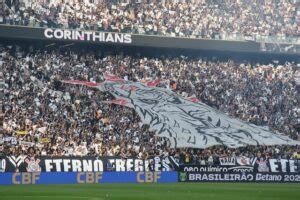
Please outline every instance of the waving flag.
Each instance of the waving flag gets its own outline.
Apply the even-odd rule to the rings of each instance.
[[[78,84],[96,88],[104,92],[108,92],[113,95],[116,99],[105,103],[114,103],[123,106],[133,108],[141,118],[142,123],[149,125],[151,130],[161,137],[165,137],[170,138],[171,146],[178,148],[184,147],[199,148],[205,148],[216,145],[224,145],[233,148],[249,145],[275,145],[279,144],[292,145],[300,144],[299,141],[294,141],[287,136],[280,133],[275,133],[264,127],[257,126],[231,117],[201,102],[183,98],[175,93],[164,88],[154,87],[150,87],[146,84],[135,82],[126,81],[116,76],[105,73],[106,82],[100,83],[92,83],[81,81],[64,81],[65,83]]]

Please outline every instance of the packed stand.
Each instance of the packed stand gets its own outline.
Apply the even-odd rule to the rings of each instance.
[[[235,39],[260,36],[295,37],[299,36],[300,34],[297,4],[296,0],[201,0],[164,0],[160,1],[152,0],[143,1],[129,0],[122,1],[114,0],[95,0],[91,3],[85,0],[79,3],[76,1],[48,0],[50,1],[41,0],[33,1],[27,0],[25,4],[18,1],[7,1],[2,22],[8,24],[14,25],[77,29],[119,32],[170,36],[175,37],[207,38],[208,39]]]
[[[63,84],[60,80],[79,80],[103,82],[103,72],[109,72],[127,80],[144,82],[156,80],[162,80],[158,87],[165,87],[185,97],[193,97],[232,116],[258,125],[270,127],[274,131],[281,131],[296,140],[299,136],[294,125],[300,124],[299,92],[296,88],[294,77],[297,67],[297,63],[273,64],[266,65],[245,63],[237,63],[231,60],[223,61],[182,57],[170,58],[162,57],[158,58],[118,55],[105,55],[94,52],[85,52],[66,50],[62,51],[32,50],[24,50],[17,46],[1,46],[0,51],[0,58],[1,74],[4,82],[2,111],[3,115],[3,128],[0,138],[0,155],[13,155],[26,154],[28,147],[34,147],[37,155],[66,156],[113,156],[145,158],[156,155],[163,156],[173,155],[183,162],[206,162],[218,156],[243,154],[253,156],[259,154],[283,157],[296,157],[300,154],[299,147],[278,146],[270,147],[249,147],[237,149],[230,149],[223,147],[215,147],[203,150],[191,149],[171,149],[168,138],[160,138],[150,131],[148,125],[142,125],[137,114],[131,109],[115,105],[105,104],[100,102],[112,99],[111,95],[97,90],[82,86]]]

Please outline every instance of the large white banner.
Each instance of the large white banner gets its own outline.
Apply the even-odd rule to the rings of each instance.
[[[140,117],[142,122],[149,125],[151,130],[161,137],[166,137],[170,139],[172,147],[179,148],[183,147],[200,148],[205,148],[216,145],[224,145],[233,148],[249,145],[275,145],[279,144],[292,145],[300,144],[300,142],[292,140],[287,136],[280,133],[271,132],[267,128],[258,126],[235,119],[203,103],[196,103],[177,94],[167,89],[158,87],[154,87],[158,82],[144,84],[137,82],[126,81],[115,76],[106,73],[104,77],[106,80],[102,83],[97,83],[81,81],[62,81],[66,83],[84,85],[97,88],[104,92],[108,92],[114,96],[115,100],[107,102],[116,104],[132,108],[137,112]]]

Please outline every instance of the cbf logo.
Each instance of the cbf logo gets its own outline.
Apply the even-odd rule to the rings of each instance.
[[[101,180],[103,176],[103,172],[78,172],[77,175],[77,183],[82,183],[80,184],[87,183],[100,183]]]
[[[159,181],[157,180],[159,180],[161,176],[161,172],[138,172],[137,175],[137,182],[140,183],[155,183]]]
[[[180,172],[179,175],[179,179],[181,182],[185,182],[187,179],[187,173],[185,172]]]
[[[12,176],[12,183],[15,184],[36,184],[36,183],[40,178],[40,173],[22,173],[16,172],[18,173],[13,173]]]

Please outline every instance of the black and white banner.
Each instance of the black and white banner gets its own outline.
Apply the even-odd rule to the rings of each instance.
[[[222,145],[234,148],[250,145],[295,145],[300,144],[300,142],[291,139],[287,136],[280,133],[272,132],[268,128],[254,125],[231,117],[201,102],[194,102],[190,99],[186,99],[170,90],[159,87],[152,83],[144,84],[137,82],[126,81],[114,75],[104,73],[105,81],[101,83],[73,80],[62,81],[65,83],[89,86],[111,94],[115,97],[115,100],[104,102],[107,103],[112,103],[131,108],[135,110],[141,119],[142,123],[150,126],[150,130],[155,132],[160,137],[165,137],[170,139],[171,147],[176,148],[190,147],[191,148],[205,148],[217,145]]]
[[[236,157],[220,157],[219,159],[220,165],[236,165]]]
[[[179,182],[289,182],[300,183],[300,174],[288,173],[254,173],[226,172],[180,172],[179,175]]]
[[[47,156],[41,157],[13,156],[8,156],[6,157],[0,157],[0,172],[87,172],[112,171],[123,172],[134,171],[138,172],[141,171],[174,171],[177,165],[173,157],[154,157],[146,160],[131,158],[124,159],[119,157],[54,157]]]
[[[182,172],[248,172],[246,173],[254,172],[258,172],[262,173],[266,172],[279,173],[296,173],[300,174],[300,160],[292,159],[275,159],[253,158],[243,158],[244,161],[238,161],[241,159],[238,157],[234,159],[232,158],[227,160],[226,165],[224,165],[224,159],[220,160],[220,165],[210,165],[212,166],[204,165],[180,165],[178,170]],[[233,160],[237,161],[234,164]]]
[[[220,172],[220,173],[224,172],[254,172],[254,167],[252,166],[230,166],[212,165],[211,166],[205,165],[180,165],[178,171],[183,172]]]

